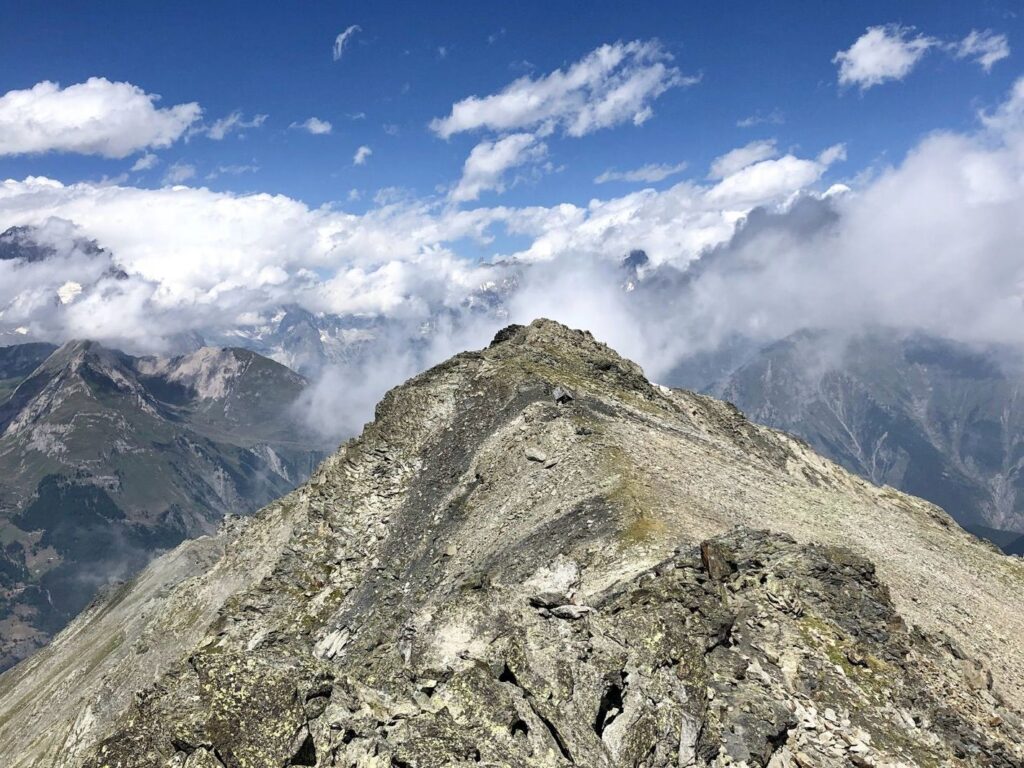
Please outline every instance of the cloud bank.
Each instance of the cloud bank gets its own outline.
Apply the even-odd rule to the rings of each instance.
[[[331,205],[315,209],[284,195],[239,195],[186,186],[149,190],[117,185],[72,184],[32,177],[0,183],[0,231],[15,225],[38,225],[57,255],[35,263],[0,261],[0,331],[41,339],[94,338],[134,350],[166,351],[190,333],[225,341],[269,323],[285,307],[297,307],[322,318],[338,317],[345,337],[360,340],[318,396],[325,403],[340,386],[374,399],[381,389],[461,348],[483,344],[498,326],[544,315],[590,330],[640,362],[654,379],[665,377],[688,356],[740,337],[766,343],[805,327],[852,331],[878,324],[928,332],[965,342],[1024,345],[1024,264],[1018,252],[1024,235],[1024,78],[1000,105],[982,113],[974,131],[929,134],[901,161],[844,185],[827,186],[824,175],[844,157],[841,144],[808,156],[770,146],[745,145],[664,190],[644,189],[579,205],[452,207],[446,199],[387,199],[360,216]],[[357,409],[345,411],[346,429],[363,417]],[[83,239],[95,239],[106,251],[82,247]]]

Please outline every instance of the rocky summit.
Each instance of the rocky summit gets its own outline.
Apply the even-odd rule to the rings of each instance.
[[[392,390],[378,406],[375,421],[322,465],[307,483],[251,518],[230,520],[217,534],[188,541],[155,561],[132,582],[99,598],[48,646],[0,677],[0,753],[11,767],[182,768],[517,766],[1006,766],[1022,765],[1024,689],[1024,564],[967,534],[933,504],[859,479],[783,433],[752,424],[725,402],[649,383],[638,367],[582,332],[543,320],[503,330],[486,350],[462,354]]]

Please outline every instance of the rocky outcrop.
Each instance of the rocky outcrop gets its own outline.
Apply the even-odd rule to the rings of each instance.
[[[387,394],[364,433],[325,463],[307,484],[257,515],[187,546],[206,554],[184,566],[181,549],[158,560],[122,593],[94,605],[42,652],[0,678],[0,751],[12,766],[214,766],[677,766],[1020,765],[1024,671],[1018,603],[1024,567],[965,534],[940,510],[922,501],[866,484],[784,435],[751,424],[722,402],[649,384],[638,368],[582,332],[541,321],[502,331],[487,350],[458,356]]]

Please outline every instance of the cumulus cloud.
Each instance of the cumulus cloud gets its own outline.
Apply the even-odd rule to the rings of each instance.
[[[922,35],[915,35],[913,28],[892,24],[870,27],[848,50],[837,52],[832,61],[839,66],[839,83],[843,86],[856,85],[862,91],[890,80],[902,80],[908,75],[929,49],[939,44],[936,39]]]
[[[980,65],[988,73],[995,63],[1009,57],[1010,49],[1007,37],[1003,34],[997,34],[990,30],[979,31],[973,29],[966,37],[953,47],[954,55],[958,58],[970,58]]]
[[[530,170],[534,178],[554,168],[550,163],[544,168],[535,164],[547,157],[548,146],[542,139],[559,129],[565,136],[578,137],[627,122],[640,126],[653,115],[652,102],[670,88],[694,83],[699,79],[684,77],[657,41],[635,41],[601,46],[570,66],[537,78],[524,75],[497,93],[484,97],[471,96],[455,103],[448,117],[434,119],[429,126],[436,135],[446,139],[461,132],[490,131],[498,137],[478,142],[465,162],[462,177],[448,196],[455,203],[476,200],[484,190],[504,191],[507,170],[534,163]],[[649,166],[629,172],[606,171],[596,181],[662,179],[677,172],[674,166]]]
[[[353,157],[353,165],[364,165],[372,154],[372,149],[365,145],[361,145],[356,151]]]
[[[324,135],[332,133],[333,125],[328,121],[322,120],[314,116],[301,123],[292,123],[290,128],[300,128],[314,135]]]
[[[686,337],[678,342],[687,349],[711,348],[733,334],[768,342],[805,327],[852,332],[876,326],[919,331],[967,342],[1024,345],[1021,322],[1024,297],[1024,268],[1015,245],[1024,233],[1024,225],[1013,211],[1024,202],[1021,134],[994,136],[984,132],[974,135],[947,133],[929,136],[900,164],[885,170],[866,186],[843,194],[802,198],[789,207],[752,213],[729,242],[706,253],[682,302],[690,302],[678,321]]]
[[[594,179],[594,183],[601,184],[617,181],[651,183],[658,182],[683,172],[687,167],[686,161],[674,164],[648,164],[629,171],[618,171],[611,169],[605,171]]]
[[[987,30],[973,30],[958,42],[945,42],[933,37],[915,34],[912,27],[891,24],[871,27],[848,49],[837,53],[832,61],[839,66],[839,82],[841,86],[856,85],[862,91],[890,80],[903,80],[930,49],[937,49],[957,59],[970,59],[980,65],[985,72],[989,72],[994,64],[1010,56],[1010,47],[1006,35]]]
[[[516,80],[497,93],[484,97],[472,96],[455,103],[448,117],[434,119],[429,126],[438,136],[446,139],[458,133],[485,129],[499,133],[529,129],[545,134],[559,127],[569,136],[580,136],[627,121],[640,125],[653,115],[651,102],[670,88],[697,83],[697,78],[683,76],[679,69],[671,65],[672,58],[656,40],[602,45],[566,69],[559,69],[537,79],[525,76]]]
[[[775,159],[768,159],[741,166],[736,162],[737,167],[707,193],[712,200],[728,200],[734,204],[745,201],[752,204],[756,201],[783,197],[790,191],[804,189],[820,179],[829,166],[845,156],[844,150],[840,144],[824,150],[815,161],[788,155]]]
[[[559,257],[533,266],[510,302],[510,318],[519,321],[545,314],[591,330],[640,362],[654,380],[668,380],[694,354],[719,350],[738,339],[764,345],[806,328],[831,330],[844,335],[880,327],[900,332],[922,332],[971,344],[1024,346],[1024,266],[1018,249],[1024,226],[1018,213],[1024,202],[1024,114],[1010,106],[998,111],[1004,121],[974,133],[941,133],[928,136],[899,163],[885,169],[852,191],[804,192],[752,208],[727,233],[708,241],[695,259],[652,259],[623,291],[624,274],[605,259]],[[1011,106],[1024,89],[1022,80],[1008,102]],[[758,164],[738,172],[731,187]]]
[[[544,158],[547,150],[546,145],[530,133],[518,133],[509,135],[495,141],[482,141],[474,147],[464,164],[462,177],[450,194],[450,199],[455,202],[476,200],[483,191],[490,190],[504,191],[504,176],[509,169]]]
[[[269,116],[265,114],[258,114],[246,121],[241,111],[235,111],[230,114],[216,121],[203,131],[212,140],[220,141],[227,137],[230,133],[247,129],[260,128]]]
[[[342,32],[338,34],[335,40],[332,53],[332,57],[334,61],[339,61],[342,57],[346,46],[348,42],[356,33],[361,32],[361,27],[358,25],[351,25]]]
[[[160,97],[127,82],[112,82],[104,78],[94,77],[82,83],[62,88],[57,82],[43,81],[26,90],[12,90],[0,97],[0,155],[34,154],[54,151],[122,158],[148,147],[164,148],[177,141],[203,112],[197,103],[187,103],[165,108],[156,107]]]
[[[774,157],[778,154],[774,140],[761,140],[749,143],[742,147],[736,148],[716,158],[712,163],[708,178],[713,179],[720,179],[733,174],[751,165]]]

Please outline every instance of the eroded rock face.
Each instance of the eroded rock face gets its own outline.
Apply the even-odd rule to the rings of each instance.
[[[689,548],[626,581],[591,595],[579,615],[539,606],[514,585],[473,586],[454,591],[418,623],[396,626],[372,648],[356,647],[329,660],[267,659],[265,654],[200,653],[189,660],[190,669],[171,691],[145,698],[122,732],[104,744],[94,765],[294,765],[395,766],[506,765],[517,766],[679,766],[743,764],[753,766],[937,765],[956,760],[987,766],[1019,766],[1021,729],[992,715],[986,702],[967,686],[953,650],[904,625],[869,562],[842,550],[795,543],[790,537],[759,531],[741,531],[708,541],[732,567],[726,577],[710,574],[698,548]]]
[[[488,350],[460,355],[387,394],[363,435],[326,462],[307,485],[215,539],[223,555],[212,567],[235,579],[232,589],[213,593],[209,579],[190,570],[175,585],[136,599],[148,618],[126,630],[148,642],[122,642],[86,670],[71,658],[102,622],[86,615],[58,637],[48,658],[0,677],[0,748],[15,766],[165,767],[360,766],[676,766],[1021,765],[1021,618],[1012,607],[1024,584],[1023,568],[963,533],[932,505],[860,481],[784,436],[750,424],[723,403],[649,384],[637,367],[583,333],[539,321],[503,331]],[[116,676],[139,693],[100,705],[98,692]],[[50,682],[56,670],[75,682],[76,702],[69,712]],[[168,606],[175,607],[177,656],[158,645]]]

